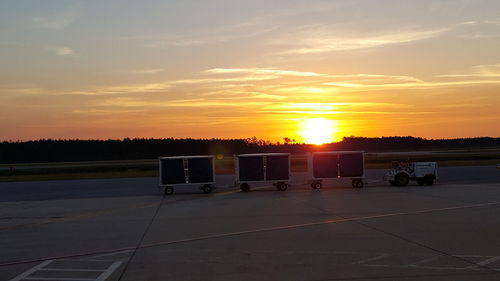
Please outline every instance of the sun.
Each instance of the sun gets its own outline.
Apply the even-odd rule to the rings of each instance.
[[[338,125],[336,120],[328,120],[324,118],[313,118],[309,119],[306,119],[301,122],[301,127],[300,134],[304,140],[305,143],[311,144],[315,144],[319,145],[335,141],[338,130]]]

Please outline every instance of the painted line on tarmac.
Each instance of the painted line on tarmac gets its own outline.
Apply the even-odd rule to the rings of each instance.
[[[46,267],[50,264],[55,261],[66,261],[64,260],[47,260],[31,268],[10,280],[8,281],[35,280],[49,280],[53,281],[57,280],[66,281],[105,281],[109,277],[119,268],[123,261],[103,261],[106,263],[113,263],[104,269],[88,268],[76,268],[54,267]],[[42,275],[49,274],[52,272],[72,272],[73,277],[62,277],[40,276],[32,276],[33,273],[39,273],[36,275]],[[96,278],[78,277],[78,273],[87,276],[87,272],[96,272],[100,273]],[[80,260],[66,260],[74,262]],[[82,260],[85,261],[94,261],[92,260]]]
[[[359,221],[382,218],[394,217],[408,215],[414,215],[446,211],[500,205],[500,202],[491,202],[487,203],[481,203],[468,205],[449,207],[428,209],[419,211],[399,212],[384,214],[359,217],[337,219],[320,221],[316,222],[271,227],[232,232],[217,234],[196,237],[169,241],[145,244],[141,245],[138,249],[143,249],[166,245],[184,243],[212,239],[250,234],[266,232],[300,228],[314,226]],[[67,255],[26,260],[8,262],[0,263],[0,267],[21,264],[44,261],[46,260],[68,258],[111,253],[128,250],[132,250],[136,248],[135,246],[130,246],[115,249],[78,253]]]
[[[45,218],[40,218],[40,220],[36,222],[11,225],[4,226],[0,227],[0,231],[7,230],[20,227],[36,225],[41,225],[53,223],[58,223],[72,221],[81,219],[85,219],[97,217],[103,215],[107,215],[119,212],[128,211],[132,208],[137,209],[156,207],[158,203],[154,202],[155,203],[150,203],[132,204],[124,206],[124,207],[108,209],[92,211],[75,214],[71,214],[67,216],[63,217]],[[186,201],[198,199],[202,197],[198,197],[194,198],[181,198],[169,201],[162,204],[169,204]]]
[[[411,215],[420,214],[443,211],[462,209],[487,206],[498,205],[500,204],[500,202],[492,202],[490,203],[474,204],[470,205],[441,208],[428,209],[414,212],[401,212],[369,216],[350,218],[346,218],[307,223],[272,227],[225,233],[209,235],[197,237],[169,241],[146,244],[143,245],[139,248],[149,248],[158,246],[182,243],[204,240],[249,234],[282,230],[292,229],[313,226],[332,224],[346,222],[367,220],[371,219],[392,217],[406,215]]]
[[[354,264],[363,264],[365,263],[374,261],[382,259],[386,257],[390,256],[390,254],[383,254],[372,257],[358,261],[351,263]]]
[[[124,250],[122,251],[121,251],[110,253],[98,255],[91,257],[94,258],[108,257],[110,256],[122,254],[132,252],[132,250]]]
[[[9,281],[19,281],[24,279],[33,273],[44,267],[49,264],[53,262],[53,260],[47,260],[30,269],[21,274],[14,278]]]
[[[446,257],[442,255],[435,255],[428,258],[423,259],[410,264],[407,266],[420,266],[422,264],[428,263],[432,261],[436,260],[442,257]]]
[[[493,263],[499,260],[500,260],[500,256],[494,256],[487,258],[482,261],[477,263],[477,265],[472,265],[466,268],[470,269],[477,269],[481,267],[479,266],[485,266],[491,263]],[[469,257],[467,256],[461,256],[464,257]],[[475,257],[480,257],[478,256],[472,256]],[[483,258],[485,258],[484,256]]]

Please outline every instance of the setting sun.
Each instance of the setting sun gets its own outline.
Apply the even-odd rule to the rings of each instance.
[[[336,135],[338,131],[338,125],[336,120],[328,120],[324,118],[313,118],[304,120],[301,124],[301,129],[300,134],[304,140],[305,143],[318,145],[326,143],[330,143],[336,140]]]

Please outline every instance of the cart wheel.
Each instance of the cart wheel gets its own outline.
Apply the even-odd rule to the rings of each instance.
[[[434,181],[434,178],[431,176],[428,176],[424,177],[424,179],[425,185],[429,186],[433,185]]]
[[[322,188],[322,183],[320,182],[313,182],[311,185],[312,188],[318,190]]]
[[[168,186],[167,186],[164,191],[165,195],[172,195],[174,193],[174,189],[172,187]]]
[[[283,182],[279,182],[278,184],[277,182],[277,186],[278,190],[283,191],[287,190],[288,186],[289,185]]]
[[[395,176],[395,182],[397,186],[404,186],[408,185],[409,181],[410,180],[408,175],[404,173],[400,173]]]
[[[211,193],[213,190],[212,186],[208,184],[206,186],[205,184],[202,188],[203,192],[209,194],[207,193]]]
[[[352,187],[355,188],[363,188],[364,186],[364,184],[362,180],[358,179],[353,179],[352,182]]]
[[[248,183],[244,183],[240,184],[240,189],[244,192],[248,192],[250,191],[250,187]]]

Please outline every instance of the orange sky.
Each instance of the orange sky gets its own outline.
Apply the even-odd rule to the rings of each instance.
[[[409,135],[433,138],[500,136],[500,36],[499,3],[490,1],[347,1],[254,1],[231,3],[217,0],[195,5],[149,1],[147,5],[127,2],[120,10],[113,9],[120,3],[112,0],[106,3],[85,1],[43,5],[0,4],[3,26],[0,30],[0,55],[3,59],[0,80],[0,140],[23,140],[45,138],[107,138],[146,137],[241,138],[254,136],[274,141],[289,137],[301,142],[321,138],[325,141],[339,140],[344,136],[380,136]]]

